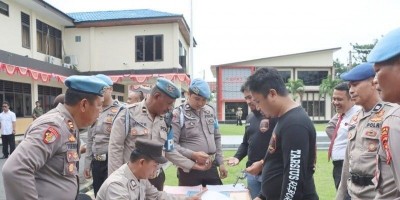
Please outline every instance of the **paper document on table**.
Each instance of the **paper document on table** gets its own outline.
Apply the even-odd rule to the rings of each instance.
[[[226,195],[216,191],[211,191],[207,190],[201,197],[201,200],[233,200],[228,196]]]
[[[198,186],[164,186],[164,191],[171,194],[185,195],[185,196],[190,192],[198,193],[198,192],[202,191],[202,186],[200,185]]]
[[[206,186],[209,191],[219,191],[217,192],[224,191],[233,192],[237,191],[239,192],[243,191],[247,191],[247,188],[242,184],[236,184],[234,188],[233,184],[228,184],[226,185],[208,185]]]

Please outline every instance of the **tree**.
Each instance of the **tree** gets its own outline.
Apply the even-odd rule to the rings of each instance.
[[[335,78],[339,78],[340,75],[345,72],[349,70],[348,69],[347,66],[346,66],[342,63],[338,60],[340,59],[337,59],[333,61],[333,65],[335,72],[334,76]]]
[[[343,81],[340,79],[334,79],[330,76],[326,77],[328,78],[322,80],[322,82],[320,86],[320,91],[319,89],[320,96],[322,95],[326,100],[326,97],[327,95],[332,96],[333,92],[335,86],[341,82]]]
[[[288,90],[292,95],[293,100],[296,101],[296,100],[298,96],[300,97],[300,101],[302,101],[302,96],[304,92],[304,84],[303,80],[300,79],[296,80],[290,79],[289,78],[288,83],[285,84]]]
[[[356,43],[354,44],[350,43],[353,49],[354,50],[350,51],[350,58],[349,62],[351,65],[351,67],[353,67],[364,62],[367,62],[367,57],[370,52],[376,44],[378,41],[379,40],[375,40],[374,43],[370,44],[360,44]]]

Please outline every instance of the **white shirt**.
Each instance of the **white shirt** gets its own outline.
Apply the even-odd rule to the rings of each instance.
[[[2,135],[10,135],[14,133],[12,133],[13,129],[12,123],[15,122],[16,122],[16,117],[15,113],[9,110],[8,112],[4,112],[4,111],[0,113],[0,119]]]
[[[336,124],[340,126],[339,127],[336,138],[333,145],[332,149],[332,153],[331,157],[333,161],[340,160],[344,160],[348,139],[348,133],[349,123],[352,118],[361,108],[360,106],[355,105],[352,107],[345,113],[343,118],[340,124]]]

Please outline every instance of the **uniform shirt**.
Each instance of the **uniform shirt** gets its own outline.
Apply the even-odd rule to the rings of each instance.
[[[375,189],[373,185],[361,186],[355,184],[350,180],[351,175],[350,173],[356,174],[360,176],[374,176],[375,172],[376,159],[379,145],[379,138],[381,134],[381,130],[380,130],[385,113],[387,114],[393,107],[393,104],[387,103],[381,101],[376,104],[373,109],[367,112],[361,110],[355,115],[353,117],[350,122],[350,126],[348,132],[348,145],[346,150],[345,159],[343,163],[342,175],[336,198],[339,199],[344,199],[347,190],[352,199],[372,199],[375,197],[376,193]]]
[[[246,119],[245,132],[243,138],[243,140],[234,156],[240,160],[241,160],[248,155],[248,160],[246,164],[246,168],[247,167],[251,166],[254,162],[259,161],[264,158],[267,151],[269,142],[274,128],[276,124],[277,118],[265,119],[260,112],[256,111],[249,114]],[[260,123],[262,119],[269,120],[269,129],[265,132],[260,131]]]
[[[85,168],[90,168],[90,166],[92,159],[95,154],[99,155],[108,153],[108,148],[111,130],[114,118],[120,109],[121,105],[117,100],[113,100],[112,104],[103,109],[98,118],[95,124],[88,130],[87,151],[85,159]]]
[[[332,153],[331,157],[333,161],[342,160],[344,160],[346,148],[347,147],[348,135],[348,130],[350,121],[352,118],[361,108],[360,106],[354,105],[345,113],[343,118],[340,124],[336,124],[335,123],[335,127],[339,126],[338,132],[332,148]],[[336,119],[336,123],[337,123],[337,114],[335,115]],[[333,130],[332,133],[330,134],[333,134]]]
[[[315,168],[316,154],[316,132],[314,126],[306,112],[302,107],[297,107],[288,111],[279,118],[272,135],[269,145],[267,153],[264,160],[264,165],[262,173],[262,195],[268,199],[308,199],[313,200],[318,198],[315,188],[313,176]]]
[[[13,130],[12,122],[16,122],[16,117],[15,113],[10,110],[8,112],[4,112],[4,111],[0,113],[0,119],[2,135],[11,135]]]
[[[43,111],[42,107],[35,107],[33,110],[32,115],[36,117],[37,118],[41,116],[42,114],[43,116]]]
[[[189,104],[185,102],[185,104],[179,107],[174,109],[173,113],[172,128],[173,126],[175,147],[181,154],[190,159],[193,152],[202,151],[209,154],[215,154],[215,158],[219,166],[223,163],[223,159],[221,143],[221,136],[218,127],[216,127],[216,117],[214,109],[210,105],[206,105],[198,112],[191,108]],[[182,128],[180,119],[184,120]],[[184,117],[180,117],[183,113]]]
[[[159,200],[171,200],[186,199],[184,198],[175,197],[162,191],[158,191],[147,179],[138,180],[134,175],[127,164],[124,164],[118,169],[112,173],[102,185],[99,190],[97,194],[96,200]]]
[[[154,140],[160,143],[164,144],[167,138],[167,128],[163,116],[157,116],[153,119],[148,111],[144,101],[130,105],[125,109],[118,113],[114,121],[111,131],[108,153],[108,173],[109,175],[129,160],[131,152],[135,149],[135,142],[137,138],[142,138]],[[186,171],[188,171],[193,167],[195,163],[181,155],[177,150],[173,150],[165,153],[166,158],[174,164]],[[126,126],[126,114],[129,113],[129,126]],[[128,132],[126,132],[126,128],[129,128]]]
[[[400,106],[395,106],[386,116],[382,124],[380,142],[378,153],[379,157],[379,161],[376,166],[376,171],[374,179],[374,183],[376,188],[377,193],[375,197],[376,200],[385,199],[400,199],[400,146],[398,141],[400,141]]]
[[[25,138],[17,147],[7,160],[3,167],[3,175],[5,192],[7,200],[24,200],[31,199],[54,200],[74,200],[78,192],[77,171],[77,162],[79,162],[79,135],[77,127],[72,117],[63,104],[59,104],[58,106],[33,122],[28,128],[25,134]]]

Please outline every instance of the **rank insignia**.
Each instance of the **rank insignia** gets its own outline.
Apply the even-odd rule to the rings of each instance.
[[[374,137],[378,134],[374,131],[370,130],[366,132],[365,135],[372,137]]]
[[[351,120],[350,124],[355,124],[358,118],[358,114],[357,114],[353,116]]]
[[[135,128],[131,128],[131,135],[134,136],[138,134],[138,132]]]
[[[389,166],[390,163],[392,158],[390,150],[388,141],[389,135],[389,128],[388,126],[384,126],[383,128],[382,126],[380,139],[383,149],[385,150],[386,156],[386,161]]]
[[[210,114],[210,110],[205,110],[206,115],[207,114]]]
[[[213,124],[214,123],[214,119],[210,118],[212,119],[208,119],[208,124]]]
[[[71,142],[76,142],[76,137],[74,135],[70,134],[68,138],[68,141]]]
[[[45,132],[43,138],[43,142],[47,144],[49,144],[55,141],[59,136],[59,134],[55,128],[51,127],[49,127]]]
[[[385,112],[386,111],[382,110],[378,112],[373,116],[375,117],[371,118],[371,121],[374,122],[378,122],[382,121],[383,116]]]
[[[112,117],[107,117],[106,120],[107,123],[112,123]]]
[[[106,130],[109,134],[111,131],[111,126],[107,126]]]
[[[111,112],[114,113],[118,112],[118,109],[114,107],[114,108],[111,109]]]
[[[137,185],[135,181],[133,180],[131,180],[130,183],[130,189],[133,190],[134,190]]]
[[[72,162],[79,161],[79,156],[77,152],[78,151],[72,150],[68,151],[67,152],[67,160],[68,162]]]
[[[146,107],[142,107],[142,113],[147,113],[147,108]]]

